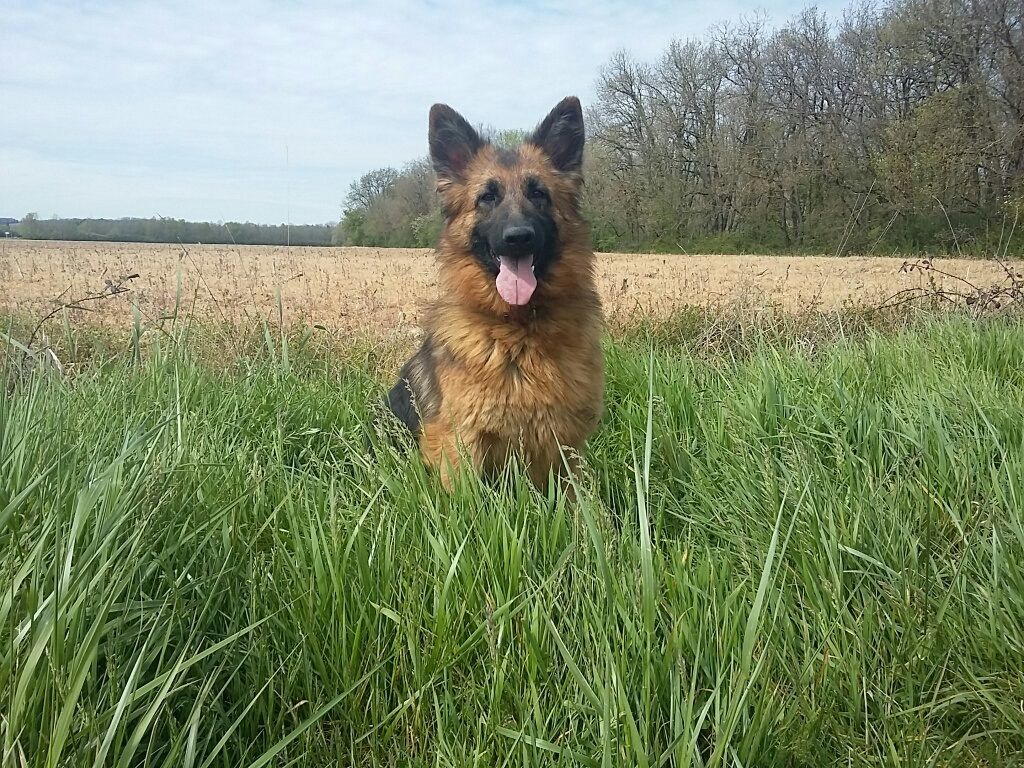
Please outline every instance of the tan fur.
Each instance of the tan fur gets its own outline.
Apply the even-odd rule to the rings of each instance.
[[[438,361],[437,374],[442,404],[437,415],[424,423],[419,445],[426,462],[439,470],[446,486],[451,487],[451,470],[459,468],[461,447],[477,471],[487,473],[500,468],[512,452],[527,464],[530,478],[543,489],[550,473],[561,474],[560,446],[579,453],[600,419],[603,405],[602,314],[594,276],[594,257],[587,230],[574,203],[580,181],[576,176],[556,173],[542,152],[528,143],[520,149],[519,162],[510,168],[497,163],[494,150],[487,144],[470,163],[463,184],[442,183],[438,186],[451,217],[438,247],[439,299],[427,313],[426,330],[442,343],[448,353]],[[508,190],[519,190],[526,174],[541,178],[550,191],[561,243],[561,254],[525,308],[511,308],[498,296],[492,276],[486,274],[470,252],[470,237],[474,223],[473,202],[486,179],[500,177]]]

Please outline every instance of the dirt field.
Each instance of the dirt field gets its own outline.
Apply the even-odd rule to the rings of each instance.
[[[107,279],[116,282],[136,272],[130,292],[88,304],[92,312],[77,314],[90,322],[129,323],[132,315],[131,303],[135,301],[144,317],[153,321],[176,311],[233,320],[276,316],[279,290],[286,320],[320,324],[340,331],[414,328],[422,302],[430,298],[435,287],[432,251],[406,249],[234,246],[186,246],[80,242],[4,241],[0,245],[0,312],[19,311],[41,316],[57,304],[103,291]],[[924,275],[901,273],[902,259],[870,258],[642,255],[602,254],[598,256],[600,287],[610,316],[639,309],[659,315],[683,304],[709,305],[739,301],[760,305],[774,302],[788,309],[877,303],[901,289],[924,284]],[[941,268],[986,286],[1002,278],[1002,273],[992,262],[942,259]]]

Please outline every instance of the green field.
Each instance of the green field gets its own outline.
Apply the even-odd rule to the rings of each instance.
[[[516,473],[495,489],[467,481],[452,498],[414,460],[386,450],[371,461],[364,449],[364,426],[401,350],[267,333],[236,355],[204,353],[200,332],[122,350],[82,331],[68,337],[63,354],[83,361],[65,376],[22,369],[9,354],[0,396],[0,765],[7,766],[1001,766],[1018,764],[1024,749],[1024,329],[1019,321],[948,316],[916,319],[885,332],[832,320],[827,328],[708,328],[691,318],[608,340],[608,410],[590,453],[579,506],[537,496]]]

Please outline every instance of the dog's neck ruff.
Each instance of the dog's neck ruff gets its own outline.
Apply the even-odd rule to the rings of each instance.
[[[523,325],[525,325],[537,319],[537,307],[532,305],[509,305],[508,309],[502,316],[505,320]]]

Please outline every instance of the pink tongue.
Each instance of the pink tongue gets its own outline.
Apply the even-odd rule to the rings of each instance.
[[[533,271],[533,255],[518,258],[502,256],[500,262],[499,273],[496,280],[496,287],[501,297],[511,305],[520,306],[528,303],[537,286],[537,281]]]

